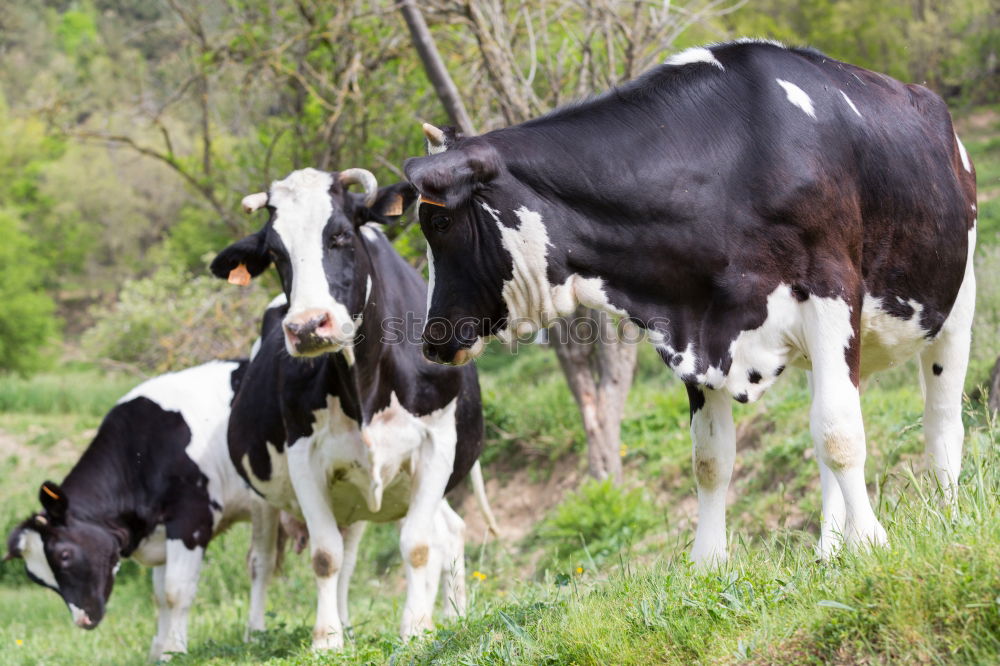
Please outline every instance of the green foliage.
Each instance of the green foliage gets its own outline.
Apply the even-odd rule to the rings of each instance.
[[[480,374],[486,424],[486,444],[482,458],[484,466],[495,462],[513,468],[531,466],[545,470],[548,464],[534,466],[534,462],[551,462],[584,445],[585,439],[576,404],[558,368],[558,362],[553,353],[538,345],[520,345],[513,354],[500,343],[494,341],[477,363]],[[513,385],[520,388],[515,391],[509,390]]]
[[[657,526],[663,527],[662,513],[655,505],[646,490],[638,487],[629,489],[613,484],[610,480],[600,481],[589,479],[572,495],[561,503],[540,525],[537,533],[548,554],[546,561],[552,566],[580,563],[583,568],[604,564],[609,558],[616,557],[642,536]]]
[[[192,275],[205,275],[207,261],[232,241],[232,234],[201,207],[186,205],[181,208],[174,223],[159,248],[158,258],[162,257],[163,262],[182,269]]]
[[[150,277],[126,282],[121,291],[117,305],[109,311],[99,307],[95,313],[96,323],[83,337],[83,346],[92,357],[111,359],[158,372],[186,367],[215,358],[235,358],[248,356],[252,341],[259,335],[259,319],[269,299],[263,288],[254,284],[245,288],[236,288],[212,277],[191,278],[181,269],[166,265]]]
[[[0,270],[0,372],[11,371],[26,373],[46,366],[51,363],[52,345],[57,339],[59,328],[54,312],[55,307],[52,300],[42,288],[45,266],[38,258],[35,243],[21,231],[17,218],[4,210],[0,209]]]
[[[82,59],[89,56],[97,45],[98,39],[98,34],[96,22],[92,7],[85,5],[84,8],[71,9],[60,15],[55,33],[60,47],[66,53],[76,58]]]
[[[757,0],[722,18],[727,31],[734,35],[745,34],[776,39],[792,45],[806,45],[818,48],[833,57],[885,73],[905,81],[921,83],[947,97],[962,97],[980,102],[994,102],[1000,92],[996,85],[997,34],[1000,29],[1000,15],[992,9],[991,0],[932,0],[871,3],[864,0],[846,0],[793,3],[782,0]]]
[[[86,366],[62,367],[58,372],[39,373],[27,378],[7,376],[0,379],[0,412],[15,412],[31,414],[72,414],[90,417],[102,417],[122,395],[142,379],[132,375],[109,375]]]

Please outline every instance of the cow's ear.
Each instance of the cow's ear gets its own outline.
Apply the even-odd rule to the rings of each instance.
[[[13,529],[8,536],[7,541],[7,552],[2,561],[9,561],[15,558],[23,557],[24,533],[26,526],[24,522]]]
[[[266,247],[264,231],[259,231],[229,246],[220,252],[211,263],[210,270],[217,277],[228,280],[232,283],[243,285],[247,284],[251,278],[260,274],[270,265],[271,260]]]
[[[454,208],[466,203],[476,187],[489,182],[500,172],[502,161],[500,155],[493,146],[478,137],[466,140],[461,147],[431,156],[408,159],[404,165],[404,171],[407,178],[413,185],[421,197],[431,202]]]
[[[395,223],[416,200],[416,191],[410,183],[404,181],[379,189],[375,201],[368,209],[369,214],[358,220],[359,224],[369,221],[374,221],[386,224]]]
[[[47,515],[55,521],[60,522],[65,519],[66,514],[68,510],[68,499],[59,485],[50,481],[44,481],[39,490],[39,499]]]

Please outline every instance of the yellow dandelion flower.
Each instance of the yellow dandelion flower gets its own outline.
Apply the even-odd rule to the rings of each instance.
[[[620,457],[624,457],[627,455],[628,449],[627,445],[623,444],[622,444],[619,451],[620,455]]]
[[[578,574],[582,574],[584,572],[584,568],[582,566],[578,566],[576,569],[576,573]]]
[[[23,645],[23,640],[21,639],[16,639],[16,645],[20,646]]]
[[[478,581],[482,581],[486,580],[487,576],[483,573],[477,570],[473,572],[472,577]]]

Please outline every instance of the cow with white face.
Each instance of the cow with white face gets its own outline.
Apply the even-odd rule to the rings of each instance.
[[[736,452],[731,401],[756,401],[789,365],[811,370],[811,432],[820,466],[823,498],[821,554],[828,557],[843,540],[858,547],[887,539],[867,496],[864,474],[865,440],[859,393],[860,378],[919,354],[925,389],[924,425],[929,457],[945,498],[952,499],[960,468],[963,434],[961,397],[968,358],[975,292],[972,258],[976,237],[975,172],[942,100],[924,87],[908,85],[815,52],[749,39],[685,51],[614,91],[515,126],[452,141],[431,131],[427,138],[448,150],[405,162],[405,174],[421,195],[420,224],[426,237],[434,284],[424,336],[427,358],[458,365],[476,356],[486,338],[543,327],[583,305],[622,315],[645,329],[666,364],[687,384],[700,513],[691,557],[706,565],[726,559],[725,501]]]
[[[482,447],[484,423],[475,368],[446,368],[424,360],[418,337],[426,303],[426,288],[418,273],[395,251],[376,223],[393,223],[416,198],[407,182],[379,189],[373,175],[359,168],[332,173],[305,168],[271,184],[269,191],[244,198],[247,211],[266,208],[270,217],[261,230],[223,250],[211,264],[216,275],[239,283],[275,264],[289,304],[280,326],[266,331],[235,402],[229,426],[230,457],[246,480],[272,504],[304,517],[310,534],[311,556],[318,589],[314,648],[341,648],[347,616],[347,585],[354,562],[352,553],[366,521],[386,522],[402,519],[400,546],[407,577],[407,594],[400,631],[407,638],[432,626],[431,617],[441,565],[453,572],[446,579],[446,612],[464,607],[462,547],[464,524],[442,497],[471,471]],[[347,191],[350,185],[361,185],[362,194]]]

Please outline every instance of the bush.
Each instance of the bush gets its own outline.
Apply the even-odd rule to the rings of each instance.
[[[610,481],[587,480],[578,491],[564,500],[540,526],[537,537],[547,542],[547,561],[555,567],[591,561],[598,565],[617,554],[655,527],[663,525],[662,513],[643,488],[628,489],[615,485]]]
[[[161,372],[183,368],[213,359],[246,357],[259,332],[259,319],[270,298],[264,287],[253,284],[244,288],[236,288],[208,276],[192,278],[182,269],[167,266],[150,277],[126,282],[119,294],[119,301],[110,309],[99,309],[92,313],[97,323],[83,335],[83,346],[89,355],[130,364],[148,371]]]
[[[54,314],[54,302],[43,290],[44,262],[39,258],[33,240],[21,231],[18,218],[5,211],[0,211],[0,266],[0,337],[0,371],[14,371],[24,374],[41,368],[50,363],[47,348],[57,337],[59,326]]]

